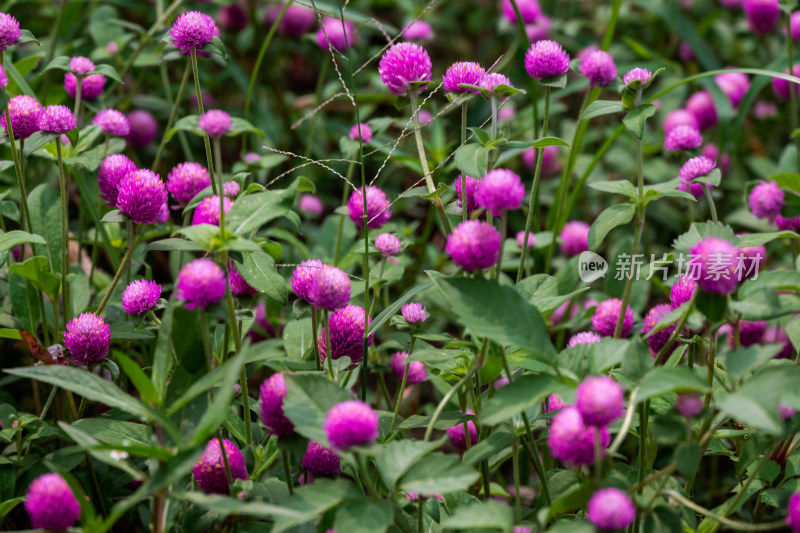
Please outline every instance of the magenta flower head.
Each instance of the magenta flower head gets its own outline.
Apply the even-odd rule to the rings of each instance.
[[[696,58],[694,51],[690,44],[686,42],[680,44],[678,51],[678,55],[681,60],[686,63],[690,62],[695,60]]]
[[[231,118],[229,114],[221,110],[213,109],[204,113],[199,120],[199,125],[210,137],[219,138],[225,135],[231,128]]]
[[[126,116],[122,113],[114,109],[105,109],[98,113],[93,120],[92,124],[100,127],[105,134],[115,136],[127,136],[130,132],[130,125]]]
[[[314,273],[308,285],[308,301],[317,309],[321,309],[332,311],[345,307],[350,300],[351,292],[351,285],[349,277],[344,271],[338,268],[324,263],[318,271]]]
[[[122,295],[122,307],[125,312],[133,314],[140,315],[154,308],[161,296],[162,288],[160,284],[151,280],[139,279],[129,283]]]
[[[190,54],[193,49],[198,50],[212,41],[214,37],[219,35],[219,31],[213,19],[209,16],[203,13],[196,11],[188,11],[181,14],[175,21],[169,32],[174,44],[178,49],[180,53],[186,55]]]
[[[595,331],[601,336],[606,337],[610,337],[614,336],[622,304],[621,300],[617,298],[614,298],[603,301],[598,305],[592,318],[592,325]],[[627,337],[631,332],[634,321],[634,316],[629,304],[626,310],[621,333],[621,337]]]
[[[4,67],[0,64],[0,88],[5,88],[8,84],[8,77]]]
[[[283,35],[294,37],[300,37],[310,29],[315,20],[314,11],[305,7],[295,4],[291,4],[288,8],[278,27],[278,32]],[[265,20],[265,24],[269,26],[273,24],[284,7],[284,5],[274,5],[270,4],[267,9]]]
[[[328,50],[330,46],[340,52],[345,51],[348,45],[353,46],[357,38],[356,28],[351,21],[345,20],[343,29],[342,22],[340,19],[327,16],[323,18],[321,26],[317,30],[316,37],[319,47],[324,50]]]
[[[207,224],[218,226],[220,221],[220,199],[218,195],[213,195],[200,201],[193,214],[192,221],[192,225]],[[223,197],[223,205],[225,214],[230,210],[232,203],[228,197]]]
[[[720,294],[729,294],[735,290],[737,283],[736,269],[738,250],[729,242],[717,237],[706,237],[689,250],[691,257],[688,267],[692,277],[704,291]]]
[[[564,408],[565,404],[562,398],[557,394],[553,393],[547,398],[546,403],[546,412],[553,412],[558,411]]]
[[[322,270],[324,264],[320,260],[314,259],[302,261],[300,265],[296,267],[291,277],[290,281],[293,290],[298,297],[310,303],[309,291],[312,279]]]
[[[716,167],[716,162],[708,157],[702,156],[690,158],[681,168],[679,172],[681,183],[678,187],[679,190],[686,191],[698,198],[704,195],[703,188],[707,186],[709,190],[713,187],[709,184],[694,183],[695,178],[708,176],[712,170]]]
[[[251,296],[257,293],[257,290],[250,285],[244,278],[235,265],[233,261],[229,261],[228,268],[228,281],[230,288],[232,294],[238,296]]]
[[[359,140],[359,128],[360,130],[360,136],[363,143],[370,143],[373,139],[373,133],[372,129],[368,124],[364,123],[360,123],[353,126],[350,131],[348,135],[350,139],[355,140]]]
[[[324,209],[323,203],[317,196],[310,194],[303,194],[299,201],[299,207],[302,212],[308,216],[313,217],[321,215]],[[228,182],[232,184],[236,182]]]
[[[596,428],[587,426],[577,408],[573,406],[565,406],[555,416],[550,424],[548,439],[548,446],[553,456],[570,466],[591,465],[594,461],[594,449],[595,439],[599,433],[600,443],[603,450],[609,445],[610,437],[607,428]]]
[[[793,533],[800,533],[800,492],[795,492],[790,496],[788,504],[786,522],[791,529]]]
[[[232,480],[240,479],[247,480],[247,472],[243,455],[236,445],[228,439],[222,439],[225,457],[223,457],[219,438],[213,437],[208,443],[203,454],[193,468],[193,476],[201,490],[207,494],[219,494],[228,495],[230,491],[225,464],[226,457]]]
[[[508,77],[499,73],[491,73],[486,75],[480,80],[479,85],[482,89],[492,97],[497,97],[504,101],[509,97],[505,96],[504,91],[498,88],[502,86],[513,87],[512,83]]]
[[[720,167],[724,173],[730,171],[730,156],[726,153],[721,153],[718,147],[714,144],[708,144],[703,147],[701,154],[715,161],[720,161]]]
[[[483,179],[479,181],[475,196],[476,203],[498,218],[504,211],[520,209],[522,205],[525,193],[525,188],[519,176],[515,172],[505,169],[493,169],[486,174]]]
[[[756,118],[760,120],[764,120],[772,118],[777,117],[778,109],[774,103],[763,100],[760,100],[755,102],[753,106],[753,113]],[[788,87],[787,89],[787,96],[788,94]]]
[[[759,35],[764,35],[773,31],[776,27],[780,17],[780,6],[778,0],[744,0],[744,10],[748,25],[753,33]]]
[[[351,361],[351,369],[363,360],[363,343],[365,328],[364,321],[365,313],[363,308],[357,305],[348,305],[330,314],[328,325],[330,329],[330,341],[332,354],[332,360],[336,361],[342,357],[349,357]],[[320,357],[324,361],[327,356],[326,328],[323,327],[317,341]],[[375,334],[368,336],[367,345],[371,345]],[[367,323],[371,323],[371,317]]]
[[[102,93],[106,79],[103,74],[91,74],[80,79],[81,87],[81,96],[83,100],[91,101],[97,99]],[[76,98],[78,79],[72,72],[66,72],[64,80],[64,88],[71,98]]]
[[[525,232],[526,231],[522,230],[517,233],[515,239],[517,244],[521,249],[524,245]],[[527,245],[528,249],[535,247],[535,237],[533,233],[529,233],[528,237],[528,241]]]
[[[618,71],[612,56],[608,52],[597,50],[590,53],[581,60],[580,69],[581,74],[589,80],[591,86],[603,86],[607,85],[616,79]]]
[[[552,29],[552,22],[550,18],[543,14],[541,14],[534,23],[526,24],[525,29],[526,35],[532,44],[548,38]]]
[[[185,205],[189,203],[195,195],[211,185],[210,175],[206,169],[200,164],[193,162],[184,162],[177,165],[171,170],[167,177],[166,188],[176,201],[181,205]],[[217,198],[217,212],[219,208],[219,202]]]
[[[163,206],[167,203],[168,197],[165,185],[159,176],[150,170],[137,170],[128,174],[120,180],[117,199],[117,207],[136,223],[155,223],[161,218]]]
[[[672,285],[670,292],[670,300],[673,307],[674,308],[680,307],[683,303],[690,301],[696,292],[698,285],[692,278],[686,275],[682,275],[677,282]]]
[[[800,217],[784,217],[780,215],[776,218],[775,225],[782,231],[800,231]]]
[[[99,166],[97,174],[97,178],[99,186],[100,194],[108,206],[116,207],[118,194],[119,184],[127,175],[137,171],[135,164],[126,156],[122,154],[113,154],[106,157]]]
[[[109,354],[110,328],[103,318],[94,313],[83,313],[67,323],[64,334],[64,344],[69,350],[73,361],[81,365],[86,365],[97,362],[105,358]]]
[[[646,84],[652,79],[652,72],[648,69],[636,67],[630,70],[623,76],[623,81],[625,85],[633,89],[637,89]]]
[[[393,95],[406,96],[412,91],[422,92],[428,83],[422,83],[418,85],[412,83],[419,82],[429,82],[431,78],[432,63],[427,51],[422,47],[414,43],[402,42],[394,45],[385,52],[380,61],[378,70],[382,81]]]
[[[235,198],[241,192],[241,187],[238,182],[232,180],[230,181],[226,181],[223,186],[223,192],[225,196],[231,198]]]
[[[715,126],[718,121],[718,116],[715,104],[708,90],[702,90],[692,95],[686,102],[686,108],[697,120],[699,129],[707,129]]]
[[[534,23],[541,14],[541,9],[538,0],[518,0],[516,3],[523,21],[526,24]],[[504,17],[511,23],[517,23],[517,17],[511,0],[503,0],[502,12]]]
[[[395,235],[388,233],[381,233],[375,239],[375,247],[380,252],[383,257],[388,257],[396,255],[401,251],[401,242]]]
[[[260,414],[261,420],[266,428],[268,434],[275,435],[279,437],[290,435],[294,432],[294,428],[293,424],[284,414],[283,407],[283,403],[287,393],[283,373],[279,372],[269,377],[261,384],[259,397],[260,399]]]
[[[334,451],[319,444],[317,441],[310,440],[307,450],[301,462],[302,467],[314,476],[321,475],[333,475],[341,472],[341,462],[340,458]]]
[[[785,195],[781,188],[773,181],[768,182],[762,181],[753,188],[749,196],[749,206],[754,216],[768,221],[773,224],[780,213],[785,203]]]
[[[21,33],[19,23],[15,17],[5,13],[0,13],[0,51],[5,51],[8,47],[12,45],[21,37]]]
[[[401,307],[401,313],[404,319],[408,324],[419,325],[425,322],[431,315],[426,311],[426,307],[416,301],[411,303],[405,304]]]
[[[55,531],[65,530],[70,527],[79,519],[81,512],[80,504],[66,481],[58,473],[50,473],[39,476],[31,483],[27,491],[24,506],[31,520],[33,528]],[[0,17],[0,36],[2,31],[2,17]]]
[[[772,84],[774,92],[778,98],[785,101],[790,99],[790,92],[793,87],[795,96],[800,95],[800,85],[788,81],[780,78],[773,78]],[[791,75],[797,77],[800,73],[800,64],[796,64],[792,69]],[[783,74],[789,74],[789,69],[784,69]]]
[[[76,120],[72,112],[68,107],[61,105],[51,105],[43,108],[39,116],[38,130],[47,132],[60,134],[69,132],[76,127]]]
[[[566,223],[562,229],[560,236],[561,241],[559,244],[562,253],[568,257],[572,257],[588,250],[588,234],[590,229],[589,225],[582,221],[571,221]]]
[[[540,40],[532,45],[527,51],[524,62],[527,73],[532,77],[538,80],[549,78],[567,73],[569,69],[570,59],[568,53],[564,51],[560,44],[551,40]]]
[[[406,368],[408,366],[407,384],[415,384],[423,382],[427,376],[425,367],[423,362],[419,361],[415,361],[408,363],[406,361],[409,356],[408,352],[396,352],[391,356],[390,366],[398,380],[402,381]]]
[[[221,26],[227,30],[234,32],[240,31],[247,27],[248,22],[247,15],[239,4],[230,4],[232,5],[222,6],[217,14],[217,20]]]
[[[15,138],[21,139],[25,139],[39,130],[39,118],[42,111],[42,107],[35,98],[27,95],[19,95],[11,98],[8,103],[9,114],[11,125]],[[2,114],[2,123],[4,128],[7,129],[7,123],[5,111]]]
[[[699,129],[699,122],[695,115],[685,109],[677,109],[667,114],[663,123],[663,131],[668,132],[678,126],[687,125]]]
[[[475,270],[489,268],[499,260],[501,241],[502,237],[497,229],[485,222],[474,220],[467,220],[459,224],[448,237],[445,250],[452,258],[454,263],[465,270],[470,272]]]
[[[687,125],[681,125],[666,133],[664,144],[664,149],[670,151],[683,151],[698,148],[702,143],[703,139],[699,130]]]
[[[366,192],[367,210],[366,208],[367,227],[370,229],[376,229],[381,227],[386,224],[391,217],[390,202],[385,194],[380,188],[372,186],[367,186]],[[347,204],[351,220],[359,227],[363,227],[364,223],[364,199],[363,188],[360,188],[351,195]]]
[[[414,41],[430,41],[433,37],[433,28],[428,22],[421,20],[416,20],[410,23],[402,35],[406,39]]]
[[[466,437],[463,422],[447,429],[446,432],[452,446],[461,452],[466,451],[467,447]],[[469,420],[467,423],[468,433],[469,431],[470,446],[474,446],[478,441],[478,436],[476,427],[473,420]],[[467,409],[466,414],[474,415],[474,411]]]
[[[145,110],[135,110],[127,114],[127,118],[130,126],[130,132],[126,138],[128,145],[135,149],[147,147],[156,137],[158,130],[158,124],[154,116],[149,112]]]
[[[475,199],[475,196],[480,180],[466,175],[466,192],[467,212],[469,217],[477,208],[477,203]],[[459,175],[455,181],[454,185],[457,195],[457,205],[459,208],[463,208],[462,187],[462,175]]]
[[[791,38],[794,40],[800,40],[800,11],[796,11],[791,14],[790,19],[790,28]]]
[[[95,70],[95,66],[93,62],[88,58],[81,56],[76,56],[71,58],[69,65],[70,71],[71,69],[76,76],[82,77],[86,75]]]
[[[642,333],[646,334],[655,328],[655,326],[671,312],[674,308],[669,304],[659,304],[650,309],[643,321]],[[654,358],[666,344],[669,338],[674,331],[676,326],[672,324],[652,335],[646,339],[648,345],[651,353]],[[674,342],[671,348],[666,355],[669,356],[679,344]]]
[[[713,78],[722,91],[728,97],[733,108],[736,109],[749,89],[750,84],[747,75],[739,72],[726,72],[717,75]]]
[[[324,429],[328,440],[334,450],[345,451],[354,446],[364,446],[373,443],[378,435],[379,417],[368,404],[360,401],[353,400],[338,403],[328,412],[324,424]]]
[[[767,343],[776,343],[783,344],[783,349],[774,357],[779,358],[786,358],[793,357],[795,353],[793,346],[782,327],[778,326],[774,326],[767,329],[764,334],[763,341]]]
[[[590,346],[595,343],[601,340],[601,336],[594,332],[579,332],[570,338],[567,344],[567,348],[570,348],[585,344]]]
[[[222,268],[209,259],[201,258],[187,263],[180,271],[177,282],[175,296],[186,302],[186,308],[190,310],[199,307],[204,310],[210,305],[218,302],[224,297],[226,289],[226,277]]]
[[[697,393],[687,393],[683,394],[679,394],[675,404],[675,408],[680,415],[688,419],[693,418],[700,414],[704,409],[704,402],[701,396]]]
[[[479,90],[460,86],[458,85],[463,84],[478,85],[485,74],[485,70],[478,62],[457,62],[449,66],[443,77],[443,85],[446,91],[457,93],[465,93],[470,92],[474,94],[478,94]]]
[[[576,393],[576,401],[575,405],[582,417],[585,424],[600,427],[606,426],[624,414],[624,391],[618,383],[608,376],[590,376],[578,385]]]
[[[748,279],[754,277],[760,270],[767,258],[766,249],[763,245],[748,247],[742,247],[738,249],[737,262],[737,268],[741,261],[741,267],[742,279]]]
[[[630,497],[622,490],[611,487],[596,491],[588,502],[586,516],[593,525],[599,529],[609,531],[627,528],[634,520],[636,516],[636,510]]]

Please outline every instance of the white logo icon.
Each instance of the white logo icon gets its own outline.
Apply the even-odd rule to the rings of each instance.
[[[579,267],[579,278],[586,283],[590,283],[600,278],[604,278],[608,268],[608,264],[606,260],[598,254],[589,251],[585,251],[580,254],[578,263]]]

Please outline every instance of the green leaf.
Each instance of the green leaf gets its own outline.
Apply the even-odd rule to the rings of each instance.
[[[567,81],[567,73],[563,74],[538,80],[538,81],[542,86],[555,88],[562,89],[566,87]]]
[[[777,232],[757,233],[737,235],[734,242],[735,246],[740,248],[745,247],[753,247],[762,245],[777,239],[789,238],[794,239],[800,239],[800,235],[791,231],[781,231]]]
[[[296,511],[281,506],[259,501],[242,501],[237,498],[215,494],[207,494],[197,491],[189,491],[183,492],[167,491],[167,497],[197,505],[206,509],[214,516],[218,518],[224,518],[231,515],[251,517],[266,520],[278,517],[286,517],[290,519],[302,519],[303,515]]]
[[[500,529],[503,531],[511,531],[513,524],[513,520],[511,507],[493,500],[477,503],[467,506],[461,506],[451,515],[444,518],[441,523],[441,527],[456,529]]]
[[[150,404],[154,404],[158,402],[158,395],[155,388],[150,380],[139,365],[129,357],[120,351],[116,351],[114,357],[139,393],[143,402]]]
[[[724,316],[728,301],[726,295],[723,295],[710,292],[701,291],[695,299],[697,309],[705,315],[712,322],[720,319]]]
[[[36,256],[30,258],[23,263],[15,263],[9,267],[9,272],[29,280],[38,288],[48,295],[52,299],[56,299],[60,291],[61,283],[60,276],[52,273],[47,258],[40,256]]]
[[[45,132],[41,131],[37,131],[26,140],[23,152],[24,156],[28,157],[32,154],[48,144],[55,142],[57,135],[54,133]]]
[[[317,479],[311,484],[295,489],[295,493],[278,502],[278,505],[288,511],[295,513],[294,516],[277,516],[271,533],[281,533],[302,523],[318,520],[321,515],[344,501],[351,500],[360,500],[364,497],[352,484],[343,480],[335,480]]]
[[[703,239],[713,236],[718,237],[731,243],[735,243],[735,237],[733,229],[729,226],[718,222],[706,222],[702,223],[693,223],[688,231],[674,240],[673,246],[677,252],[688,253],[689,249],[693,247]]]
[[[6,54],[4,58],[4,64],[6,72],[10,79],[17,87],[21,93],[31,96],[36,98],[36,94],[27,82],[22,74],[18,70],[13,62],[10,61],[10,54]],[[38,56],[30,56],[38,63]],[[31,58],[27,58],[17,63],[19,64]]]
[[[130,218],[119,209],[113,209],[107,213],[102,217],[101,222],[106,222],[119,223],[126,222]]]
[[[46,241],[41,236],[18,230],[14,230],[0,235],[0,253],[7,252],[19,245],[25,243],[46,244]]]
[[[611,181],[599,181],[588,184],[588,186],[594,189],[615,194],[620,194],[628,197],[634,200],[637,198],[638,194],[636,187],[630,182],[626,180],[615,180]]]
[[[144,424],[122,421],[104,417],[84,418],[73,422],[72,427],[76,428],[114,449],[123,450],[133,454],[157,458],[163,460],[168,460],[172,455],[168,450],[152,445],[153,439],[153,432],[151,428]]]
[[[622,112],[625,111],[625,106],[620,101],[608,100],[598,100],[593,102],[587,107],[579,118],[579,122],[585,121],[590,119],[609,114]]]
[[[538,139],[530,143],[530,146],[534,148],[543,148],[551,146],[564,147],[570,148],[569,143],[557,137],[550,136]]]
[[[285,398],[283,407],[285,415],[294,424],[296,432],[325,446],[329,446],[323,427],[328,412],[334,405],[352,399],[349,393],[322,375],[312,374],[299,374],[293,375],[284,373],[284,378],[287,393]]]
[[[714,168],[708,175],[700,177],[694,178],[692,181],[695,183],[709,184],[716,187],[720,186],[721,176],[721,172],[719,168]]]
[[[777,412],[771,412],[764,407],[760,402],[753,398],[744,394],[736,393],[731,393],[716,399],[716,404],[720,411],[734,419],[739,421],[748,426],[755,429],[759,429],[774,434],[780,434],[783,430],[781,422],[776,418]]]
[[[739,298],[743,300],[756,293],[763,290],[778,291],[790,291],[795,292],[800,291],[800,272],[796,271],[777,271],[760,273],[758,277],[754,279],[749,279],[742,284],[738,292]]]
[[[494,395],[483,406],[480,417],[481,424],[493,425],[510,420],[513,417],[531,408],[541,402],[558,388],[561,383],[555,377],[547,374],[528,374],[520,377],[496,391]]]
[[[460,412],[445,412],[441,413],[433,427],[434,429],[443,431],[452,427],[458,424],[462,424],[465,422],[474,418],[472,415],[465,414]],[[432,417],[421,415],[412,415],[398,425],[398,429],[411,429],[427,427]]]
[[[170,300],[167,304],[160,325],[153,358],[153,365],[151,375],[152,385],[156,393],[156,398],[155,402],[159,405],[163,405],[166,397],[166,386],[173,363],[173,351],[171,339],[171,335],[174,312],[174,301]]]
[[[443,493],[466,489],[478,479],[479,475],[477,471],[462,462],[455,456],[438,453],[434,453],[423,458],[415,464],[400,478],[399,485],[404,491],[412,491],[422,494],[430,494]]]
[[[744,373],[750,370],[756,369],[770,360],[782,350],[783,345],[772,343],[770,344],[756,345],[747,347],[741,346],[728,354],[725,359],[726,368],[729,374],[735,378],[741,377]]]
[[[225,135],[229,137],[236,136],[246,133],[253,133],[262,139],[266,138],[264,132],[254,126],[249,122],[244,119],[237,117],[231,117],[231,128]]]
[[[356,533],[383,533],[392,524],[394,516],[394,508],[390,501],[383,500],[362,500],[344,503],[336,512],[335,527],[337,531]]]
[[[706,389],[706,383],[696,374],[691,370],[685,367],[674,367],[670,368],[662,367],[658,367],[653,369],[645,375],[641,383],[636,399],[637,403],[641,402],[668,392],[701,391]]]
[[[385,484],[393,491],[398,481],[408,470],[423,457],[439,447],[443,444],[444,439],[441,440],[434,442],[407,440],[396,440],[389,443],[384,449],[382,454],[377,461],[377,467]]]
[[[288,287],[286,281],[277,271],[275,267],[273,258],[269,255],[263,252],[254,252],[244,256],[244,264],[237,264],[237,268],[245,280],[254,288],[258,291],[265,294],[269,299],[279,304],[284,305],[288,302]]]
[[[124,471],[134,478],[143,482],[146,478],[140,471],[136,470],[133,466],[127,459],[115,458],[112,454],[112,450],[103,449],[103,444],[90,435],[78,429],[63,422],[59,422],[57,426],[65,433],[77,444],[79,448],[88,452],[96,459],[113,467]]]
[[[108,64],[101,64],[96,66],[95,70],[91,74],[101,74],[119,83],[123,83],[118,73],[114,67]]]
[[[485,439],[474,445],[463,456],[462,461],[467,464],[474,465],[484,460],[486,460],[508,448],[514,440],[514,436],[510,433],[504,432],[494,432]]]
[[[41,44],[30,30],[25,29],[21,29],[20,32],[21,34],[19,38],[16,42],[16,44],[20,44],[33,41],[38,45],[41,46]]]
[[[632,220],[636,210],[636,206],[632,203],[627,203],[616,204],[609,207],[600,214],[591,226],[588,236],[588,244],[590,250],[597,250],[609,232],[616,227],[627,224]]]
[[[490,149],[475,143],[470,143],[458,148],[455,153],[455,162],[458,169],[462,174],[479,179],[485,174],[488,163],[488,156]]]
[[[625,354],[629,341],[622,339],[616,339],[606,337],[597,342],[592,344],[588,350],[589,374],[598,374],[603,373],[621,363]]]
[[[179,131],[186,131],[201,137],[205,135],[205,132],[199,126],[199,115],[188,115],[179,119],[165,135],[164,142],[169,142],[174,135]]]
[[[642,140],[643,136],[646,120],[654,115],[656,111],[655,105],[649,104],[641,104],[635,109],[629,111],[623,119],[623,123],[628,131],[638,139]]]
[[[235,235],[244,235],[260,228],[265,224],[279,217],[284,216],[290,211],[295,197],[296,184],[287,189],[269,190],[258,193],[246,195],[237,199],[226,216],[226,227]]]
[[[223,42],[218,36],[214,36],[211,42],[206,44],[203,49],[211,53],[220,57],[227,62],[231,61],[230,60]]]
[[[202,247],[189,240],[177,238],[168,238],[152,242],[147,247],[148,251],[158,250],[169,251],[203,251]]]
[[[71,58],[67,56],[58,56],[49,62],[41,72],[43,73],[49,70],[55,69],[60,70],[67,71],[71,71],[70,66],[69,66]]]
[[[418,285],[410,289],[378,315],[370,324],[369,331],[369,335],[372,335],[381,327],[393,316],[397,313],[400,308],[412,298],[417,295],[430,289],[434,286],[433,282],[428,284]]]
[[[191,441],[192,445],[195,445],[206,442],[222,423],[231,407],[232,401],[235,393],[234,384],[238,382],[242,368],[244,364],[244,351],[240,351],[231,361],[231,365],[226,365],[219,388],[214,395],[213,402],[209,406],[198,423]]]
[[[796,194],[800,194],[800,174],[790,173],[779,173],[781,174],[774,175],[769,178],[769,181],[773,181],[780,187],[795,193]]]

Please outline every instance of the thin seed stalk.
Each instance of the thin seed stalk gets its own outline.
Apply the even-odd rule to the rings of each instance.
[[[63,162],[61,140],[60,135],[56,135],[56,142],[61,198],[61,228],[62,232],[61,261],[62,304],[64,320],[65,325],[69,321],[70,317],[70,299],[69,284],[67,278],[69,270],[69,252],[68,229],[68,179],[64,171]]]
[[[191,60],[186,66],[177,95],[173,104],[167,124],[164,131],[161,142],[159,145],[153,165],[154,172],[158,172],[159,163],[160,163],[163,152],[166,146],[166,141],[167,135],[175,121],[180,104],[183,96],[190,72],[193,70]]]
[[[294,494],[294,488],[293,479],[291,473],[290,452],[285,447],[281,449],[281,459],[282,459],[284,475],[286,479],[286,484],[290,495]]]
[[[703,183],[702,187],[709,206],[710,213],[712,218],[713,222],[718,222],[717,212],[715,206],[715,204],[708,185],[704,184]]]
[[[111,296],[116,286],[120,281],[123,271],[127,270],[127,266],[129,265],[135,246],[135,228],[132,221],[127,221],[128,231],[128,239],[126,251],[118,269],[102,300],[96,310],[96,314],[100,315]]]
[[[220,214],[220,231],[221,235],[224,235],[224,230],[225,226],[224,221],[225,214],[224,209],[224,201],[225,197],[224,190],[224,184],[222,167],[221,148],[221,140],[218,136],[213,139],[213,146],[214,158],[217,166],[216,171],[219,181],[218,188],[219,192]]]
[[[191,49],[190,61],[193,74],[198,110],[200,117],[205,113],[203,104],[198,71],[196,49]],[[210,179],[212,187],[213,194],[222,194],[222,191],[218,191],[217,185],[215,180],[214,171],[213,160],[209,137],[207,133],[203,131],[203,137],[207,163],[207,168],[210,175]]]
[[[410,366],[410,362],[407,361],[412,355],[415,343],[416,337],[412,335],[410,347],[408,353],[408,358],[406,359],[404,373],[400,387],[398,390],[389,431],[390,432],[392,431],[395,425],[407,382]],[[468,437],[466,441],[470,441]]]
[[[76,90],[76,94],[73,114],[77,122],[79,114],[82,95],[82,81],[84,77],[82,74],[81,76],[77,76]]]

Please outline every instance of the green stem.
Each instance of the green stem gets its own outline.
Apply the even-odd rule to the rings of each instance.
[[[363,457],[359,452],[353,452],[353,454],[357,464],[359,472],[361,478],[363,478],[363,483],[366,485],[369,496],[378,499],[380,496],[373,484],[371,479]]]
[[[718,222],[717,213],[713,199],[708,185],[702,183],[702,187],[709,206],[711,217],[714,222]]]
[[[17,150],[12,127],[8,106],[6,103],[6,126],[9,137],[9,144],[11,151],[19,188],[20,192],[20,203],[22,216],[20,218],[21,225],[25,231],[33,233],[33,226],[31,221],[30,212],[27,201],[27,196],[24,173],[22,167],[22,150]],[[35,255],[36,248],[32,244],[32,249]],[[3,58],[0,58],[1,63]]]
[[[315,359],[315,366],[317,371],[321,371],[321,365],[320,358],[319,349],[317,341],[318,331],[318,323],[319,319],[318,310],[312,307],[311,311],[312,325],[312,346]]]
[[[253,440],[251,422],[251,417],[246,369],[243,364],[240,373],[240,386],[242,397],[246,441],[248,445],[253,445]],[[229,285],[226,289],[226,299],[229,316],[230,325],[233,332],[233,336],[235,351],[237,355],[241,350],[241,333],[238,321],[236,317],[235,306]],[[226,265],[228,264],[227,252],[224,258]]]
[[[512,453],[513,473],[513,477],[515,493],[515,509],[516,523],[521,522],[521,508],[520,485],[520,476],[519,453],[519,437],[516,437],[513,442]]]
[[[704,404],[706,409],[708,409],[711,401],[714,377],[714,371],[716,364],[715,357],[716,359],[716,340],[714,335],[713,329],[709,323],[709,329],[708,333],[709,337],[709,354],[707,374],[707,381],[708,391],[706,392]]]
[[[493,141],[497,139],[498,106],[496,97],[491,96],[490,100],[491,112],[491,119],[490,134]]]
[[[190,72],[192,71],[192,65],[191,61],[186,65],[179,89],[172,107],[169,118],[164,131],[164,134],[158,148],[153,165],[154,172],[158,172],[159,164],[164,150],[166,146],[167,133],[171,130],[177,116],[178,110],[181,103]]]
[[[405,364],[404,374],[402,380],[400,388],[398,390],[392,418],[390,425],[389,432],[391,432],[395,425],[407,382],[410,366],[410,362],[408,362],[408,358],[410,358],[413,352],[416,337],[412,335],[411,340],[411,344],[409,349],[408,356],[404,364]]]
[[[225,226],[224,221],[225,214],[224,209],[224,201],[225,197],[224,190],[224,184],[222,168],[221,149],[221,140],[218,136],[213,139],[213,148],[214,158],[217,166],[215,171],[219,181],[218,186],[220,210],[220,218],[219,222],[221,239],[222,237],[224,240],[224,230]]]
[[[323,313],[323,321],[325,329],[326,356],[329,378],[335,382],[336,381],[336,377],[333,370],[333,361],[330,337],[330,331],[329,312],[326,308]]]
[[[699,505],[686,498],[677,491],[669,489],[661,491],[661,495],[672,499],[695,512],[708,517],[714,520],[732,530],[743,531],[761,531],[782,530],[786,530],[786,521],[782,520],[761,524],[755,524],[731,520]],[[739,494],[744,493],[741,490]]]
[[[127,267],[130,262],[135,246],[135,228],[132,221],[127,221],[128,231],[128,240],[125,254],[116,273],[103,298],[96,310],[96,314],[100,315],[115,289],[121,278],[123,271],[127,270]]]
[[[639,486],[638,493],[641,494],[644,486],[643,482],[645,475],[647,456],[646,446],[647,444],[649,401],[643,401],[639,407],[639,437],[638,466],[637,470],[638,476],[638,484]],[[637,508],[637,513],[633,528],[633,532],[639,533],[642,515],[641,510]]]
[[[523,412],[523,420],[525,424],[528,439],[522,441],[522,444],[542,484],[542,490],[548,507],[552,502],[549,488],[549,484],[545,469],[538,451],[538,447],[533,436],[530,424],[526,413]]]
[[[787,0],[786,3],[789,10],[786,14],[787,50],[789,73],[794,75],[793,64],[793,38],[791,28],[791,17],[790,13],[793,7],[793,0]],[[796,88],[794,84],[790,84],[790,111],[789,115],[792,134],[797,130],[798,125],[797,112],[797,99]],[[796,170],[800,173],[800,138],[794,138],[796,149],[796,162],[797,166]]]
[[[203,104],[198,71],[196,48],[191,49],[190,61],[193,73],[198,110],[200,117],[205,113]],[[207,163],[207,167],[210,177],[213,194],[218,194],[222,195],[222,191],[218,191],[214,175],[214,167],[209,137],[207,133],[203,131],[203,137]]]
[[[461,106],[461,146],[465,146],[467,137],[466,135],[467,129],[468,112],[467,101],[464,101]],[[462,221],[466,221],[468,218],[467,192],[466,187],[467,175],[462,173],[461,178],[462,204]]]
[[[281,456],[282,460],[285,479],[286,484],[290,495],[294,494],[294,486],[293,479],[291,473],[290,452],[284,446],[281,450]]]
[[[68,0],[61,0],[55,23],[50,34],[50,41],[48,49],[47,60],[48,65],[53,59],[57,42],[58,32],[62,22],[65,8]]]
[[[68,180],[64,171],[63,162],[61,140],[60,135],[56,135],[56,144],[61,195],[61,235],[62,239],[61,254],[61,267],[62,301],[63,315],[65,325],[69,320],[71,314],[69,284],[67,277],[69,270],[69,251],[68,228]]]
[[[437,406],[426,429],[423,440],[428,441],[433,431],[433,428],[441,413],[454,394],[472,378],[476,374],[480,367],[476,363],[461,380],[454,385],[444,396]]]
[[[79,116],[81,100],[82,98],[82,81],[84,77],[83,75],[77,77],[76,90],[76,94],[73,114],[77,122]]]
[[[500,225],[501,239],[500,246],[499,255],[496,274],[496,278],[499,282],[501,276],[504,246],[507,230],[507,212],[503,211],[501,215],[500,221],[501,221]]]
[[[224,445],[224,441],[220,435],[219,430],[217,433],[217,438],[223,460],[228,486],[228,490],[230,491],[230,487],[233,483],[233,480],[227,455],[227,450]]]

